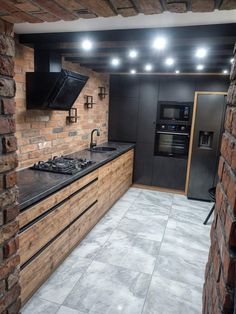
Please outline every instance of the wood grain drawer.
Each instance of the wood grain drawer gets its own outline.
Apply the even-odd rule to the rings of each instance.
[[[32,261],[24,268],[23,268],[20,273],[21,297],[22,302],[25,303],[31,296],[40,286],[56,268],[66,256],[69,252],[70,248],[69,243],[69,229],[68,229],[61,235],[44,250]]]
[[[19,222],[20,228],[21,228],[29,223],[47,211],[51,208],[55,206],[65,199],[71,194],[70,190],[70,186],[68,186],[57,192],[43,200],[27,209],[21,213],[20,212],[19,218]]]
[[[97,203],[90,208],[77,220],[70,226],[70,247],[71,249],[80,242],[83,238],[91,229],[96,223],[98,221],[97,216]]]
[[[98,178],[98,170],[96,170],[92,172],[78,180],[74,182],[70,185],[70,190],[71,194],[75,193],[76,192],[80,189],[86,185],[90,182],[97,178]]]
[[[70,202],[70,221],[72,221],[80,215],[86,209],[96,201],[98,197],[98,190],[97,192],[98,184],[98,180],[97,180],[95,181],[94,181],[78,193],[71,197]]]
[[[69,215],[70,209],[70,203],[71,202],[67,201],[61,205],[39,220],[33,224],[19,235],[19,251],[20,255],[21,265],[24,263],[36,253],[70,223]]]

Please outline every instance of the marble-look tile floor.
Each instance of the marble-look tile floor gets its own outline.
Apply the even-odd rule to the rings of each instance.
[[[184,314],[201,313],[201,298],[205,265],[207,260],[209,245],[210,220],[206,227],[202,224],[212,205],[211,203],[188,200],[185,196],[162,192],[134,188],[130,188],[128,192],[115,204],[86,237],[42,286],[22,309],[22,314],[119,314]]]

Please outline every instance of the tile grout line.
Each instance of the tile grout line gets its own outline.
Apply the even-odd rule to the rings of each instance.
[[[92,257],[94,258],[90,258],[91,262],[83,273],[82,275],[73,287],[70,292],[66,297],[61,306],[65,306],[69,308],[74,309],[64,304],[69,295],[73,290],[75,286],[79,283],[87,272],[88,269],[95,260],[96,263],[96,260],[95,259],[98,253],[98,252]],[[99,251],[102,249],[110,238],[111,236],[117,228],[117,225],[112,231],[108,238],[107,239],[100,248]],[[134,200],[133,200],[128,207],[126,212],[125,213],[121,218],[120,220],[122,220],[122,219],[125,215],[128,210],[134,202]],[[113,208],[110,208],[107,213],[109,213],[109,211]],[[107,215],[104,215],[101,220],[106,216]],[[112,206],[113,207],[118,201]],[[81,258],[85,258],[87,257],[83,257]],[[106,263],[109,265],[111,264]],[[98,223],[99,224],[100,220]],[[79,246],[80,242],[78,245]],[[113,266],[115,265],[110,265]]]
[[[174,200],[174,194],[172,194],[172,201],[170,206],[170,210],[169,212],[167,222],[166,220],[165,231],[164,229],[162,240],[161,240],[159,249],[157,254],[155,263],[152,274],[149,276],[151,276],[150,280],[146,293],[144,300],[143,306],[141,312],[141,314],[143,314],[144,308],[147,300],[147,296],[149,292],[151,284],[151,280],[152,281],[156,266],[158,258],[161,248],[164,238],[167,226],[169,219],[169,218],[172,208]]]

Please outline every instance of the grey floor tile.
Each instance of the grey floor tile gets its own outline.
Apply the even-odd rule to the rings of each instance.
[[[130,232],[144,238],[151,240],[160,242],[162,240],[168,218],[168,215],[158,213],[155,207],[149,206],[147,205],[141,208],[135,205],[132,205],[127,212],[120,222],[117,228],[120,230],[127,232]]]
[[[76,285],[65,301],[64,305],[86,313],[107,314],[115,314],[119,313],[126,314],[137,314],[141,313],[150,279],[149,275],[132,271],[127,269],[94,261],[87,270],[81,279]]]
[[[185,257],[179,256],[163,255],[159,255],[156,262],[155,269],[153,275],[156,276],[161,276],[170,280],[173,280],[185,283],[195,287],[196,286],[201,289],[203,285],[204,281],[204,275],[205,265],[198,265],[190,260],[183,258]]]
[[[76,283],[91,263],[91,260],[82,258],[78,258],[75,256],[69,256],[50,277],[43,285],[38,291],[36,295],[41,298],[55,303],[62,304],[67,296],[71,291]]]
[[[181,282],[170,280],[165,277],[158,275],[160,276],[153,276],[144,307],[143,314],[201,314],[201,290],[197,287],[193,287]]]
[[[142,190],[138,197],[137,196],[136,202],[138,202],[151,205],[158,205],[164,207],[166,206],[169,207],[171,206],[173,199],[173,194],[169,193],[162,192],[150,190]]]
[[[87,314],[84,312],[78,311],[74,309],[64,306],[61,306],[57,313],[55,314]]]
[[[24,314],[53,314],[57,313],[58,310],[60,306],[61,305],[41,299],[37,297],[32,297],[28,303],[22,308],[21,313]]]
[[[178,245],[203,251],[209,251],[210,237],[210,228],[201,224],[196,225],[185,221],[185,222],[180,221],[172,218],[169,218],[166,228],[165,235],[164,239],[168,238],[172,238],[173,241]]]
[[[152,274],[155,264],[156,259],[160,245],[160,243],[155,241],[148,240],[137,236],[131,233],[126,232],[119,230],[115,230],[112,234],[108,241],[107,241],[100,252],[96,255],[95,260],[96,260],[114,265],[124,267],[136,271]]]

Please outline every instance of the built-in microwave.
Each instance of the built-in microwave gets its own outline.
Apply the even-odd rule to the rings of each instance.
[[[175,121],[190,122],[191,112],[191,104],[189,103],[169,102],[161,102],[160,105],[160,120],[171,121]]]

